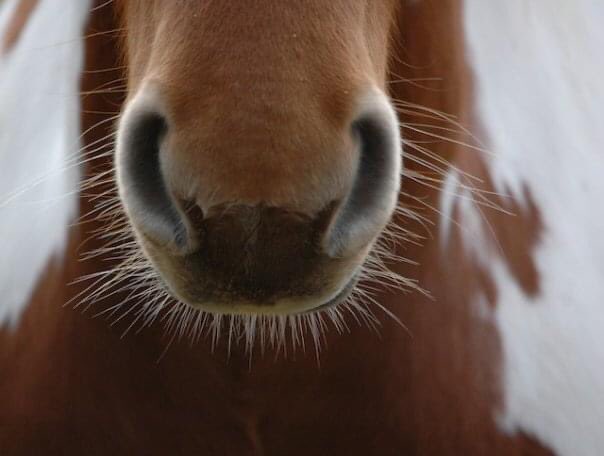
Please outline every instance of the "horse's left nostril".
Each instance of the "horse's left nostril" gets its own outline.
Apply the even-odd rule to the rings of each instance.
[[[129,112],[125,117],[126,121],[121,125],[118,143],[118,175],[121,195],[130,217],[135,220],[142,233],[156,242],[180,250],[186,247],[188,242],[186,226],[167,186],[162,169],[162,143],[168,129],[167,122],[161,114],[151,111]]]
[[[356,174],[351,190],[335,215],[333,222],[325,238],[324,247],[330,256],[343,256],[356,252],[372,241],[390,219],[398,198],[400,182],[401,153],[401,143],[396,115],[386,97],[381,94],[370,98],[364,110],[351,127],[352,133],[356,138],[359,150]]]

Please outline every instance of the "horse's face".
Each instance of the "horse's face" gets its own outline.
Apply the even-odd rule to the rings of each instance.
[[[394,21],[396,1],[338,0],[237,1],[223,0],[127,0],[119,8],[126,35],[124,47],[128,71],[129,96],[118,132],[117,163],[120,193],[139,242],[173,294],[192,306],[223,313],[297,313],[339,302],[350,292],[361,264],[393,212],[399,187],[400,145],[397,120],[384,92],[390,30]]]

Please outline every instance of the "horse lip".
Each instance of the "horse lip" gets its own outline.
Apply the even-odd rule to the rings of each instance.
[[[301,313],[302,315],[315,313],[316,312],[320,312],[337,306],[346,300],[350,295],[358,282],[358,273],[355,273],[346,284],[338,293],[338,294],[326,302],[318,306],[308,310]]]
[[[345,285],[340,290],[336,295],[320,305],[298,312],[292,312],[292,314],[305,315],[323,311],[337,306],[346,300],[350,295],[359,281],[358,272],[355,272]],[[161,274],[158,274],[158,281],[160,286],[171,296],[175,299],[188,305],[186,301],[181,298],[164,278]]]

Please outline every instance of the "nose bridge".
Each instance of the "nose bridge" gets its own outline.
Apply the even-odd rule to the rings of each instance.
[[[304,81],[290,81],[279,78],[257,80],[241,77],[232,79],[229,87],[222,90],[214,90],[210,87],[198,90],[190,90],[183,103],[182,93],[166,96],[170,128],[166,136],[166,164],[171,183],[184,198],[194,198],[206,209],[217,204],[263,204],[286,207],[306,213],[317,212],[331,201],[342,197],[350,184],[354,170],[355,149],[350,127],[353,117],[354,94],[351,88],[341,89],[336,85],[328,84],[332,89],[329,93]]]
[[[204,210],[219,204],[264,204],[284,207],[306,213],[316,213],[331,201],[343,197],[353,178],[356,150],[350,130],[359,96],[373,82],[368,74],[372,66],[368,58],[359,23],[360,11],[336,8],[328,2],[317,2],[317,10],[310,10],[300,2],[271,2],[263,0],[255,6],[264,5],[267,14],[246,16],[245,9],[229,2],[210,3],[197,18],[180,18],[184,26],[175,31],[165,30],[147,66],[145,80],[159,87],[169,128],[164,139],[163,165],[169,184],[182,199],[195,199]],[[176,42],[187,29],[188,47]],[[167,27],[172,21],[164,20],[161,27]]]

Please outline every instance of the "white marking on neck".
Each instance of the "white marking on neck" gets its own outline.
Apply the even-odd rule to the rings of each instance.
[[[79,152],[80,116],[79,85],[83,61],[82,33],[90,5],[89,0],[40,0],[15,46],[5,55],[0,57],[0,257],[0,324],[15,325],[31,294],[53,254],[63,252],[67,240],[68,226],[77,214],[78,196],[79,168],[72,165]],[[6,27],[19,1],[9,0],[0,5],[0,35]]]
[[[480,252],[480,264],[491,272],[497,288],[498,301],[492,316],[500,332],[503,352],[503,379],[504,408],[498,417],[502,431],[512,434],[521,431],[534,436],[560,455],[593,456],[604,454],[604,258],[604,116],[602,108],[604,104],[604,3],[598,0],[510,0],[504,1],[466,0],[464,16],[470,63],[475,75],[477,113],[494,155],[486,159],[497,190],[514,196],[517,202],[524,203],[526,187],[541,213],[545,229],[533,256],[540,278],[541,293],[533,299],[527,296],[512,277],[485,232],[488,228],[480,219],[476,206],[451,200],[456,179],[451,175],[448,192],[441,202],[444,212],[451,214],[457,204],[464,231],[474,231],[476,235],[462,236],[470,252]],[[449,236],[448,220],[443,219],[443,241]]]

